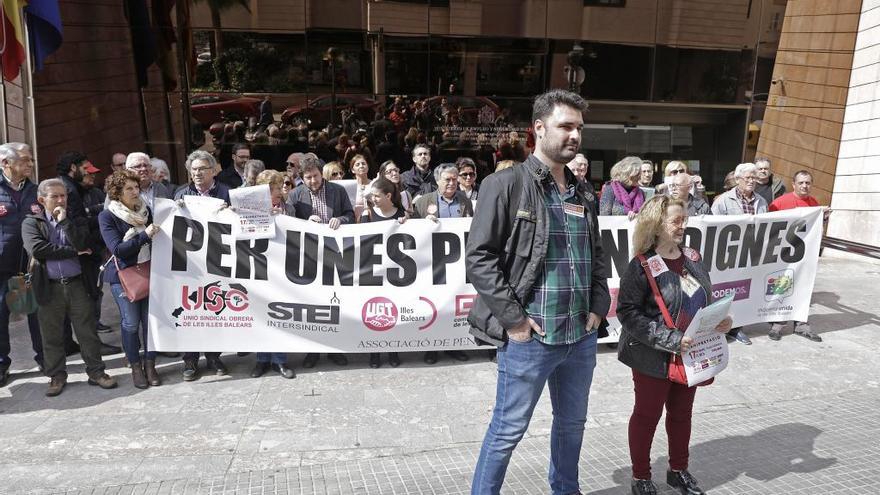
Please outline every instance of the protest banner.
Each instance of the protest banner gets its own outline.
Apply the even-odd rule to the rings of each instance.
[[[275,236],[270,239],[235,239],[232,233],[236,214],[228,209],[219,212],[211,205],[181,208],[171,201],[156,199],[154,218],[162,229],[153,242],[150,305],[151,348],[164,351],[196,351],[355,352],[445,350],[476,348],[465,317],[477,296],[469,282],[464,257],[470,219],[442,219],[438,224],[425,220],[346,225],[337,230],[283,215],[275,216]],[[733,293],[732,315],[735,325],[784,320],[806,320],[815,276],[822,226],[821,209],[805,208],[755,216],[691,217],[684,242],[703,254],[703,262],[711,271],[714,298]],[[633,223],[625,217],[600,217],[602,243],[611,272],[612,312],[609,316],[613,341],[617,324],[614,311],[619,275],[629,264]]]

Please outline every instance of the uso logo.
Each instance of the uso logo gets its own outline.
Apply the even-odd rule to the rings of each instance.
[[[386,331],[392,329],[396,324],[398,320],[398,308],[390,299],[383,297],[375,297],[368,300],[364,305],[362,309],[362,320],[365,326],[371,330],[376,331]]]

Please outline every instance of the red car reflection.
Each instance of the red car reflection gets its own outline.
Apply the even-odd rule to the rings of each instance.
[[[258,117],[261,100],[254,98],[225,93],[196,93],[191,96],[191,116],[206,128],[216,122],[228,121],[235,121],[239,120],[246,121],[251,117]]]
[[[331,95],[322,95],[310,100],[307,105],[295,105],[287,108],[281,115],[281,121],[286,124],[305,122],[313,128],[324,128],[329,122],[329,117],[331,106]],[[380,104],[375,100],[366,96],[354,95],[336,95],[336,112],[335,121],[338,125],[341,121],[341,114],[343,110],[354,110],[362,121],[368,123],[373,121]]]

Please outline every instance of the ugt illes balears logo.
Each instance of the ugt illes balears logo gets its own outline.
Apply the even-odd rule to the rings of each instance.
[[[192,288],[186,285],[181,288],[181,305],[171,314],[177,319],[183,312],[204,310],[218,316],[227,310],[234,312],[242,312],[249,307],[248,291],[243,285],[235,283],[231,284],[225,289],[219,280],[204,286]]]

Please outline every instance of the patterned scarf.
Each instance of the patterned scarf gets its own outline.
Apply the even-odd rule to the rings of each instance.
[[[626,213],[633,212],[638,213],[644,202],[644,194],[639,187],[632,187],[631,191],[627,192],[625,188],[620,181],[614,180],[610,182],[611,187],[616,199],[624,208]]]

